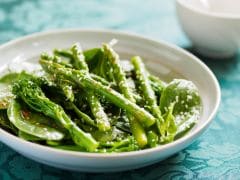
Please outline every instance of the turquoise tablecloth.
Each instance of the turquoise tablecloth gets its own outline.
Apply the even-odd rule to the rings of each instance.
[[[222,91],[222,102],[217,116],[207,131],[193,144],[184,150],[164,161],[142,169],[126,172],[107,174],[91,174],[66,171],[46,166],[27,159],[0,143],[0,179],[41,179],[45,180],[66,179],[131,179],[190,179],[194,178],[205,179],[240,179],[240,113],[239,109],[240,105],[240,84],[240,56],[224,61],[211,61],[203,58],[204,62],[214,71],[220,83]],[[158,40],[162,39],[180,46],[184,48],[191,49],[188,41],[179,27],[175,13],[174,0],[150,0],[146,1],[136,0],[75,0],[67,1],[55,0],[34,0],[30,1],[16,0],[0,0],[0,44],[21,36],[35,32],[51,29],[62,28],[107,28],[135,32]]]

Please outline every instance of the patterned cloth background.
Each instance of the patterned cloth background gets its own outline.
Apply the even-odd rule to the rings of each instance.
[[[186,149],[166,160],[145,168],[131,171],[107,174],[91,174],[66,171],[46,166],[27,159],[0,143],[0,180],[17,179],[26,179],[30,180],[35,179],[49,180],[66,179],[138,179],[196,179],[240,179],[240,113],[239,109],[240,105],[240,54],[234,58],[223,61],[215,61],[202,58],[205,63],[214,71],[220,83],[222,91],[222,102],[217,116],[207,131],[194,143]],[[187,49],[191,49],[190,44],[180,29],[175,12],[174,0],[130,0],[66,0],[0,0],[0,43],[2,43],[30,33],[52,29],[63,28],[107,28],[128,31],[138,33],[158,40],[162,39],[180,46]]]

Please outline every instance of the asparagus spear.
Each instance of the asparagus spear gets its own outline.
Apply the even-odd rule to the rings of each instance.
[[[61,84],[61,88],[63,92],[67,99],[71,101],[72,103],[74,100],[74,95],[73,88],[68,82],[64,81],[63,82],[60,78],[59,80],[59,83],[57,84]]]
[[[58,85],[66,97],[66,98],[72,102],[74,101],[74,95],[73,88],[71,82],[67,81],[60,77],[56,78],[54,78],[55,83]],[[51,61],[57,62],[63,64],[61,65],[68,66],[69,68],[70,64],[62,63],[62,61],[56,56],[53,57],[49,55],[46,53],[42,53],[41,56],[41,58]]]
[[[90,125],[96,127],[96,125],[94,121],[95,120],[90,119],[92,118],[90,117],[86,114],[78,109],[78,108],[75,104],[71,102],[68,102],[66,103],[68,107],[66,108],[73,110],[76,114],[78,117],[79,118],[81,118],[85,123]]]
[[[64,77],[73,81],[80,86],[86,88],[88,88],[95,91],[95,93],[104,96],[110,101],[119,107],[126,110],[128,112],[132,114],[137,119],[141,122],[142,122],[144,126],[148,127],[152,126],[155,122],[155,118],[149,113],[142,108],[138,106],[134,103],[125,98],[119,93],[107,86],[105,86],[98,82],[92,79],[86,71],[79,70],[75,70],[70,68],[67,68],[57,63],[56,63],[42,59],[41,58],[40,63],[45,71],[56,76],[61,75],[66,76]]]
[[[33,81],[26,79],[22,79],[13,85],[13,94],[17,95],[19,97],[32,109],[38,112],[41,112],[47,116],[48,116],[54,119],[59,122],[62,126],[68,130],[74,141],[77,145],[82,146],[88,150],[90,151],[94,151],[98,146],[98,144],[90,134],[86,133],[79,128],[68,116],[64,111],[62,107],[54,103],[47,98],[42,91],[38,85]]]
[[[73,61],[75,61],[74,58],[72,51],[59,49],[55,49],[54,51],[54,55],[59,56],[61,56],[69,58]],[[100,51],[100,49],[96,48],[92,49],[91,49],[83,52],[84,58],[85,56],[84,60],[85,62],[87,61],[91,61],[98,51]],[[105,79],[95,74],[91,73],[90,72],[90,76],[95,80],[100,82],[105,85],[111,85],[113,84],[109,82]],[[47,60],[43,55],[42,58]],[[80,68],[76,67],[74,68],[78,69]],[[49,58],[49,56],[45,56],[48,58]],[[0,80],[1,82],[1,78]]]
[[[135,101],[135,100],[132,94],[131,90],[128,86],[126,80],[125,72],[123,70],[121,66],[119,60],[120,62],[118,54],[107,44],[103,44],[104,55],[109,62],[109,63],[111,66],[114,77],[114,79],[119,87],[122,94],[128,99],[133,102]]]
[[[110,66],[111,66],[114,78],[121,92],[124,96],[126,98],[130,101],[134,103],[136,103],[132,92],[127,83],[125,73],[120,64],[119,56],[118,55],[108,44],[105,44],[103,45],[104,55],[109,62]],[[137,119],[130,114],[128,112],[127,117],[128,117],[132,133],[138,144],[141,148],[147,145],[147,137],[145,133],[144,129],[141,125]]]
[[[98,128],[101,131],[106,131],[111,129],[110,124],[108,120],[108,118],[105,112],[104,113],[104,109],[101,104],[97,96],[96,97],[93,91],[90,91],[86,93],[87,100],[90,106],[92,114],[93,114],[96,120]]]
[[[99,130],[106,131],[110,129],[110,124],[108,120],[108,118],[103,109],[98,98],[91,92],[86,92],[87,99],[91,109],[93,116],[96,118],[97,126]],[[67,56],[72,59],[71,60],[74,67],[74,68],[79,69],[86,70],[88,73],[88,67],[85,61],[85,59],[79,44],[75,44],[71,49],[71,51],[63,51],[55,50],[53,53]],[[67,98],[68,99],[72,102],[73,102],[74,98],[74,94],[72,90],[72,85],[67,82],[69,81],[65,81],[60,78],[56,80],[58,85],[62,90]],[[82,117],[84,121],[91,122],[91,126],[93,124],[86,116],[82,116],[83,115],[80,111],[75,109],[77,108],[75,106],[74,110],[78,115],[82,115],[78,117]],[[55,59],[54,58],[47,55],[48,54],[44,54],[40,57],[49,60],[53,60]],[[97,80],[105,81],[100,77],[92,74],[93,77],[99,79]],[[60,62],[58,61],[54,60],[56,62]]]
[[[102,131],[106,131],[110,130],[111,127],[107,116],[98,98],[91,89],[90,91],[85,91],[88,103],[89,103],[91,110],[92,113],[96,120],[98,128]],[[84,70],[89,73],[89,71],[87,63],[85,62],[85,58],[81,48],[79,44],[74,44],[72,48],[71,49],[73,56],[73,65],[76,69],[83,70]]]
[[[83,53],[85,57],[85,61],[89,64],[87,65],[95,64],[97,60],[97,57],[98,53],[102,50],[99,48],[94,48],[87,50],[83,52]],[[71,51],[66,49],[54,49],[54,55],[61,56],[67,58],[71,60],[73,59],[73,55]]]
[[[72,60],[73,56],[71,52],[69,50],[61,49],[54,49],[53,52],[54,55],[63,57],[68,58],[71,60]]]
[[[142,91],[145,101],[146,99],[146,104],[152,114],[157,118],[156,123],[159,132],[163,137],[165,133],[165,132],[164,128],[161,128],[161,124],[165,123],[164,122],[164,118],[163,120],[160,109],[158,105],[157,106],[157,101],[149,79],[149,74],[146,69],[140,57],[138,56],[136,56],[131,59],[131,61],[132,63],[136,72],[136,77],[139,82],[141,91]]]
[[[103,78],[95,74],[90,73],[91,78],[92,78],[97,81],[101,82],[103,85],[109,86],[113,86],[115,85],[111,82],[109,82]]]
[[[71,49],[71,51],[73,55],[73,66],[74,68],[84,70],[89,71],[87,64],[86,64],[84,55],[80,46],[81,45],[77,43],[73,45]]]

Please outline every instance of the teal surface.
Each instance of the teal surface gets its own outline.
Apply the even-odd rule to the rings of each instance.
[[[44,180],[71,179],[142,179],[146,180],[151,179],[234,179],[240,179],[240,92],[240,55],[224,61],[214,61],[202,58],[205,63],[214,71],[220,83],[222,92],[222,102],[217,116],[214,121],[205,133],[189,147],[168,159],[162,162],[137,170],[107,174],[91,174],[66,171],[46,166],[25,158],[6,146],[0,143],[0,180],[15,179],[40,179]],[[134,32],[158,40],[162,39],[188,49],[191,49],[190,43],[186,38],[180,28],[176,17],[174,5],[175,1],[171,0],[95,0],[35,0],[31,1],[15,0],[0,0],[0,44],[21,36],[35,32],[60,28],[104,28]]]

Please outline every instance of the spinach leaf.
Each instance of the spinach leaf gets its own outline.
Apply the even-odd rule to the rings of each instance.
[[[177,128],[176,133],[175,131],[176,135],[175,139],[180,137],[190,130],[198,119],[200,114],[201,108],[201,100],[197,88],[191,81],[180,79],[174,79],[173,81],[169,83],[163,91],[160,100],[160,106],[161,112],[165,113],[169,112],[169,107],[170,107],[172,103],[174,103],[174,107],[172,113],[173,116],[170,118],[174,117],[174,121]],[[171,129],[170,127],[169,130]]]

